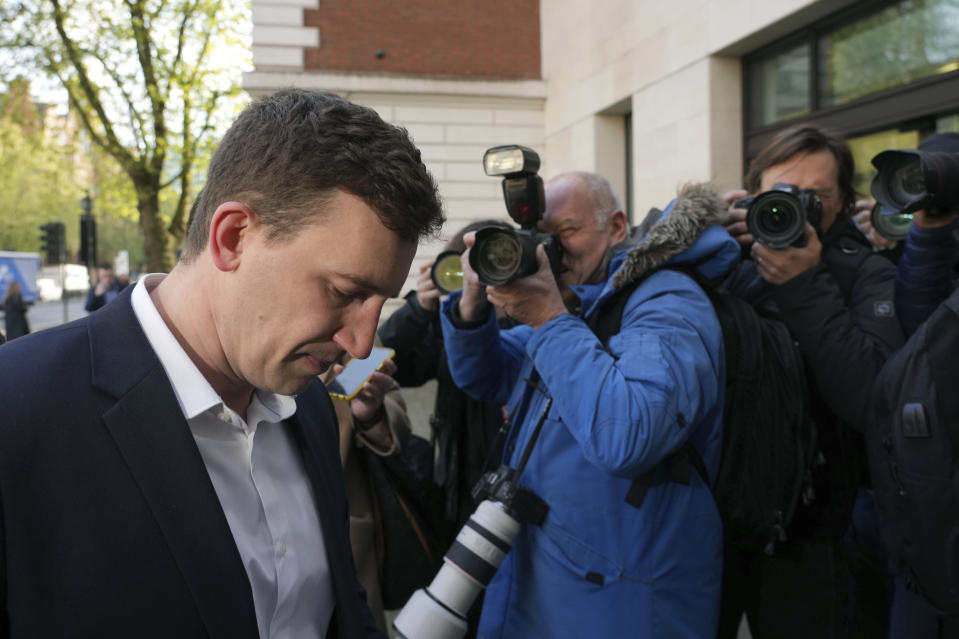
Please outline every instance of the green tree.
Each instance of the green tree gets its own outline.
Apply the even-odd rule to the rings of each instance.
[[[0,113],[0,221],[0,250],[39,251],[41,242],[39,225],[48,222],[62,220],[67,224],[67,247],[71,252],[77,248],[78,219],[76,215],[63,215],[65,211],[79,213],[79,202],[82,192],[74,179],[74,165],[68,153],[53,143],[43,132],[42,115],[29,98],[29,93],[20,94],[14,84],[7,95]]]
[[[174,250],[182,243],[203,152],[240,107],[239,75],[249,58],[247,3],[241,0],[25,0],[5,4],[0,15],[0,40],[13,55],[8,63],[19,69],[31,69],[56,78],[66,90],[71,110],[76,114],[90,140],[112,158],[126,175],[134,193],[147,270],[169,271]],[[168,210],[160,203],[169,200]],[[166,195],[171,186],[175,196]]]
[[[828,72],[826,85],[822,87],[825,105],[840,104],[879,91],[909,83],[927,76],[954,71],[959,61],[959,38],[955,35],[959,23],[959,0],[905,0],[839,29],[823,38],[820,52]]]

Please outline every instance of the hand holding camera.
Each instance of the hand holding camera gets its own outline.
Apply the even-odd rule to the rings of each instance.
[[[475,248],[475,234],[471,233],[463,237],[468,249],[462,254],[463,284],[463,294],[459,301],[459,314],[466,321],[477,319],[486,313],[487,303],[492,303],[513,319],[536,328],[566,311],[545,246],[540,245],[536,247],[537,270],[531,274],[498,286],[487,286],[482,284],[470,261],[470,254]]]
[[[537,271],[533,274],[499,286],[489,286],[486,291],[489,301],[503,310],[510,317],[524,324],[537,328],[546,322],[567,312],[547,255],[546,247],[538,245],[535,253],[538,263]]]
[[[742,189],[735,189],[722,195],[723,200],[731,207],[727,212],[726,218],[723,225],[727,232],[742,246],[750,246],[754,243],[755,239],[749,232],[746,222],[747,208],[735,208],[734,203],[747,196],[748,192]]]
[[[419,268],[419,276],[417,280],[416,293],[417,301],[422,308],[426,310],[434,311],[439,308],[439,303],[442,293],[437,286],[434,279],[433,273],[437,260],[431,260]]]
[[[480,283],[477,275],[470,265],[469,255],[475,243],[475,232],[469,232],[463,238],[467,249],[460,255],[462,274],[462,295],[458,302],[458,306],[460,317],[469,322],[483,317],[487,311],[488,304],[486,287]]]
[[[766,282],[776,285],[781,285],[820,263],[822,247],[818,234],[811,224],[807,223],[804,228],[803,241],[803,246],[791,246],[781,249],[775,249],[764,245],[758,241],[752,245],[751,257],[755,261],[758,273]]]

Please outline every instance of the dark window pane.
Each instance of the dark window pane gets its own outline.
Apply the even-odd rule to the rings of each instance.
[[[749,68],[750,106],[750,126],[755,127],[769,124],[808,113],[810,109],[809,86],[809,44],[803,44],[786,52],[754,62]]]
[[[870,187],[872,179],[876,172],[870,160],[880,152],[891,149],[914,149],[927,134],[959,130],[959,114],[952,113],[937,116],[922,122],[917,122],[912,126],[898,127],[850,138],[847,141],[854,156],[855,168],[854,186],[861,196],[870,196]]]
[[[824,36],[819,40],[820,62],[819,79],[821,106],[841,104],[865,95],[934,75],[959,69],[959,0],[912,0],[900,3]]]

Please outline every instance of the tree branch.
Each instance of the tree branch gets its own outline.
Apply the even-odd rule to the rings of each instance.
[[[105,150],[116,158],[121,165],[136,164],[137,160],[126,148],[121,145],[100,99],[96,88],[91,81],[75,44],[66,32],[64,24],[64,14],[59,0],[50,0],[54,10],[54,19],[57,31],[72,66],[76,72],[80,87],[90,107],[96,112],[99,122],[104,127],[105,141],[101,145]],[[99,136],[86,113],[81,118],[88,130],[95,139]],[[83,110],[82,104],[77,100],[76,96],[72,96],[72,101],[79,110]],[[51,67],[55,66],[51,57]]]
[[[143,0],[125,0],[131,14],[131,23],[139,61],[143,74],[145,89],[151,105],[155,143],[154,153],[148,160],[149,170],[156,175],[160,175],[165,160],[167,148],[167,129],[165,119],[165,101],[160,94],[153,64],[153,44],[150,38],[149,28],[145,18]]]
[[[93,52],[89,53],[98,60],[99,60],[104,69],[115,84],[126,105],[129,116],[130,128],[134,135],[138,148],[143,151],[144,158],[147,152],[146,129],[146,124],[140,113],[137,109],[132,96],[125,88],[125,84],[113,65],[108,65],[101,56]]]

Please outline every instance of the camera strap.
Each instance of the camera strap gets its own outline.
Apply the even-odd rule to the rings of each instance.
[[[524,450],[517,468],[517,478],[521,475],[529,458],[550,410],[553,402],[552,398],[547,395],[547,401],[539,417],[536,425]],[[534,386],[537,390],[541,390],[538,386]]]

